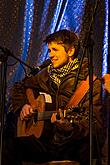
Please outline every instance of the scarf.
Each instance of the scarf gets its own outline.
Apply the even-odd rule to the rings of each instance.
[[[76,58],[71,62],[70,62],[62,67],[58,69],[53,68],[52,64],[51,63],[48,67],[48,71],[49,75],[56,85],[57,83],[57,86],[59,86],[63,77],[64,77],[79,67],[79,63],[78,58]]]

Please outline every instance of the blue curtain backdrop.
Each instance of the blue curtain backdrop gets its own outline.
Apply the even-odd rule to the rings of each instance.
[[[48,57],[47,46],[43,42],[43,41],[47,35],[56,31],[63,28],[69,29],[75,31],[78,35],[80,39],[81,47],[80,56],[84,47],[85,37],[89,31],[92,18],[95,8],[97,9],[94,16],[94,19],[92,27],[91,35],[94,41],[93,61],[94,69],[95,74],[100,77],[106,73],[110,73],[110,59],[108,49],[110,43],[108,38],[109,34],[109,0],[0,0],[0,131],[3,132],[3,119],[6,117],[3,115],[8,113],[10,109],[11,89],[13,85],[16,81],[19,81],[29,73],[30,71],[27,67],[19,62],[13,57],[9,56],[12,55],[19,59],[31,67],[35,67],[41,65]],[[8,58],[4,61],[6,65],[4,69],[2,60],[5,55],[8,55]],[[2,80],[6,79],[6,89],[4,85]],[[6,50],[5,53],[1,50],[5,50],[8,49],[8,54]],[[10,122],[9,127],[11,128],[12,124]],[[5,89],[6,91],[6,95],[4,95]],[[97,1],[98,3],[97,8],[96,7]],[[108,118],[107,123],[110,122]],[[5,102],[5,107],[3,106]],[[3,74],[6,73],[6,75]]]
[[[43,61],[48,58],[47,48],[43,41],[47,35],[56,31],[60,29],[66,28],[74,31],[78,34],[80,38],[81,45],[83,48],[83,43],[87,32],[90,26],[91,18],[92,18],[93,10],[97,1],[91,0],[31,0],[9,0],[11,1],[5,0],[0,0],[0,46],[9,50],[15,56],[20,59],[24,62],[32,67],[35,67],[41,65]],[[96,12],[93,27],[93,32],[92,30],[94,41],[94,53],[93,57],[94,65],[94,70],[97,75],[101,76],[107,72],[108,72],[109,63],[108,48],[108,23],[109,7],[108,9],[109,0],[103,0],[98,2],[98,6]],[[22,65],[16,60],[10,56],[8,57],[7,66],[7,99],[11,94],[11,88],[14,82],[21,80],[25,75],[25,70],[27,74],[29,71],[29,69],[23,65]]]

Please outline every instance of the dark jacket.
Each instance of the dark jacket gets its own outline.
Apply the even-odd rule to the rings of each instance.
[[[74,71],[63,77],[62,81],[59,87],[55,84],[49,76],[47,71],[47,67],[40,72],[40,73],[35,76],[28,77],[23,80],[22,82],[18,83],[17,83],[13,86],[12,95],[12,104],[14,112],[20,111],[23,105],[27,103],[29,103],[27,98],[26,95],[26,89],[28,88],[32,88],[34,92],[36,97],[38,96],[39,92],[44,92],[51,95],[52,99],[52,104],[47,105],[47,109],[45,110],[56,110],[59,108],[64,109],[66,106],[72,95],[74,94],[72,90],[75,81],[76,75],[77,70]],[[55,142],[53,143],[60,143],[66,140],[73,139],[75,140],[84,138],[89,136],[89,89],[86,94],[82,99],[75,110],[76,112],[75,114],[78,119],[78,122],[73,121],[73,123],[68,124],[64,124],[60,127],[50,123],[50,120],[46,121],[45,124],[45,128],[43,134],[44,138],[46,136],[48,140],[53,139],[51,140]],[[103,116],[102,111],[103,107],[101,97],[101,82],[98,78],[94,81],[93,86],[93,131],[94,137],[97,133],[99,135],[101,131],[102,137],[103,135],[104,128],[103,123]],[[78,78],[78,84],[87,77],[88,73],[87,65],[87,61],[84,61],[80,74]],[[51,134],[50,132],[51,129]],[[55,139],[57,140],[52,140]]]

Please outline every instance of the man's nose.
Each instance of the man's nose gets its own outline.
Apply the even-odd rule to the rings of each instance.
[[[52,58],[55,56],[54,53],[51,52],[49,55],[51,59]]]

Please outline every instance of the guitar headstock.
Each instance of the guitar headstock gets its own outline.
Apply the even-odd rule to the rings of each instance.
[[[66,111],[65,109],[64,116],[69,122],[74,124],[78,124],[83,120],[88,120],[89,118],[89,114],[88,113],[90,112],[86,111],[84,110],[86,109],[81,110],[77,107],[69,107]]]

